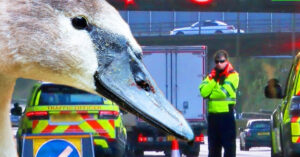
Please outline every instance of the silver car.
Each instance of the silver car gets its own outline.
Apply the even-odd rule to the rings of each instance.
[[[170,35],[188,35],[207,34],[223,34],[237,33],[238,31],[233,25],[229,25],[224,22],[215,20],[205,20],[200,27],[200,32],[199,29],[199,22],[197,22],[188,27],[178,28],[173,29],[175,30],[170,31]],[[240,28],[240,33],[245,33],[245,31],[241,29]]]

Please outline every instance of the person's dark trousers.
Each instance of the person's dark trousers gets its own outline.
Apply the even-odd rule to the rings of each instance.
[[[224,157],[235,157],[236,155],[236,129],[234,116],[232,111],[228,113],[223,113],[213,114],[209,113],[208,118],[208,138],[209,156],[207,157],[221,157],[222,147],[224,148]]]

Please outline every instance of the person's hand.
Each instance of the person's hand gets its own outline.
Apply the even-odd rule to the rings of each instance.
[[[210,80],[213,79],[217,82],[218,80],[219,82],[219,71],[214,68],[209,75]]]
[[[213,69],[208,76],[210,80],[214,79],[216,76],[216,71],[217,70]]]

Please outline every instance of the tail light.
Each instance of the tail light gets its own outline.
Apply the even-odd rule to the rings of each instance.
[[[291,107],[290,108],[290,112],[291,116],[300,116],[300,97],[298,96],[296,96],[292,98]]]
[[[140,143],[147,142],[147,137],[143,136],[144,135],[140,133],[138,136],[138,142]]]
[[[227,29],[233,30],[234,28],[235,30],[234,26],[227,26]]]
[[[30,120],[38,120],[45,119],[49,119],[49,115],[47,111],[30,111],[32,112],[27,112],[26,115]]]
[[[195,142],[199,142],[204,143],[204,136],[202,132],[200,135],[195,137]]]
[[[106,110],[103,110],[99,111],[99,118],[102,119],[115,119],[119,116],[119,112],[117,111],[110,111]]]

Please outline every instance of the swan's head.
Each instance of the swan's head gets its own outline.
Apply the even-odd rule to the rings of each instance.
[[[192,131],[182,115],[167,101],[146,69],[142,60],[142,50],[133,37],[127,24],[125,23],[116,10],[103,0],[17,0],[4,2],[5,0],[0,9],[6,11],[0,16],[2,20],[0,27],[0,35],[1,39],[5,38],[5,41],[0,41],[1,51],[8,52],[1,54],[0,73],[4,73],[16,78],[20,77],[46,81],[73,86],[93,93],[97,93],[110,99],[116,102],[123,108],[140,116],[147,121],[162,129],[187,140],[193,140],[194,136]]]

